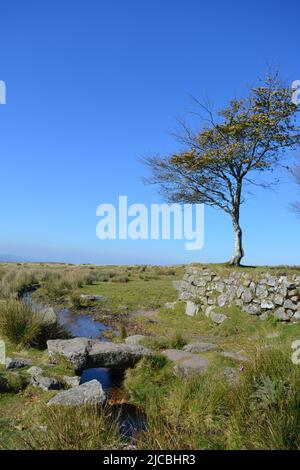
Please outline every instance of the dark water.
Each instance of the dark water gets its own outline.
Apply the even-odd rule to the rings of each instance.
[[[106,368],[91,368],[89,369],[85,369],[82,374],[80,383],[82,384],[94,379],[98,380],[101,384],[104,390],[109,397],[113,390],[121,388],[124,379],[125,371],[121,370],[113,370]]]
[[[69,309],[65,308],[64,309],[57,311],[58,322],[71,336],[76,337],[82,337],[99,338],[103,341],[108,341],[102,336],[102,332],[111,330],[111,327],[107,326],[100,322],[94,320],[92,315],[84,314],[80,315],[72,313]]]
[[[144,414],[133,405],[126,403],[117,403],[122,397],[122,391],[121,389],[125,374],[125,370],[115,370],[104,368],[91,368],[83,371],[81,378],[80,385],[94,379],[98,380],[101,384],[109,399],[112,402],[111,407],[112,412],[119,424],[119,431],[122,436],[126,438],[131,438],[136,431],[146,430],[146,418]]]
[[[58,320],[58,324],[64,328],[71,337],[83,337],[98,338],[104,341],[107,340],[102,336],[102,332],[111,330],[111,327],[93,319],[93,316],[88,314],[79,314],[73,313],[67,308],[60,309],[58,308],[54,308]],[[43,313],[48,306],[39,303],[32,299],[32,292],[27,292],[22,295],[22,302],[30,306],[33,311]]]
[[[119,431],[122,436],[129,439],[133,437],[134,433],[141,431],[145,431],[147,424],[146,415],[134,405],[126,403],[114,406],[114,412],[118,418],[119,422]]]
[[[118,404],[118,400],[122,394],[121,390],[125,374],[125,370],[115,370],[104,368],[91,368],[83,371],[81,377],[80,384],[88,382],[94,379],[98,380],[102,386],[109,400],[113,402],[116,397],[116,404],[111,405],[112,412],[118,420],[120,433],[124,438],[131,438],[135,431],[146,429],[146,416],[133,405],[126,403],[122,403]],[[101,335],[105,331],[112,330],[110,327],[98,321],[94,321],[93,316],[88,314],[77,314],[72,312],[67,308],[60,309],[54,308],[59,323],[67,332],[72,337],[83,337],[98,338],[102,341],[109,341]],[[43,313],[48,306],[39,303],[32,299],[32,292],[26,292],[20,297],[23,303],[30,306],[33,311]]]

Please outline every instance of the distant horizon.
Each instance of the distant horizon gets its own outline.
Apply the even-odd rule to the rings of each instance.
[[[125,263],[104,263],[82,262],[77,262],[58,260],[54,261],[43,259],[38,260],[19,258],[11,256],[8,256],[9,259],[6,259],[5,256],[0,254],[0,263],[14,264],[18,263],[25,264],[49,264],[70,265],[100,266],[144,266],[142,265],[157,266],[161,265],[164,266],[174,266],[195,264],[196,265],[212,265],[210,266],[219,265],[230,266],[227,261],[221,262],[205,262],[193,261],[186,263],[187,262],[167,263]],[[300,265],[284,264],[276,265],[247,265],[242,263],[241,268],[283,268],[300,268]]]

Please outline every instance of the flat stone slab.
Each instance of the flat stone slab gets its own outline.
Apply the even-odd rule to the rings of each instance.
[[[100,367],[123,368],[132,367],[141,359],[146,356],[153,354],[152,351],[139,345],[129,344],[118,344],[100,341],[96,339],[82,338],[75,338],[68,340],[49,340],[47,343],[50,360],[55,363],[61,357],[71,363],[74,367],[76,371],[80,371],[86,368],[95,367]]]
[[[106,301],[104,302],[111,300],[111,299],[103,295],[99,294],[95,295],[87,294],[81,294],[80,297],[81,299],[89,301],[96,301],[100,300],[101,301]]]
[[[223,357],[226,357],[232,359],[237,360],[241,362],[249,362],[249,358],[241,351],[237,352],[233,352],[225,351],[220,353]]]
[[[162,351],[162,354],[168,358],[171,362],[175,362],[179,361],[193,357],[194,356],[190,353],[182,350],[174,349],[167,349]]]
[[[97,380],[93,380],[86,383],[70,389],[65,391],[61,391],[56,395],[48,402],[48,406],[64,405],[65,406],[77,406],[90,404],[93,405],[102,405],[106,400],[106,396],[104,391],[100,383]]]
[[[208,359],[204,358],[200,356],[186,351],[174,349],[168,349],[163,351],[162,350],[162,354],[174,363],[174,370],[175,374],[184,377],[188,377],[194,375],[200,375],[204,373],[209,363]]]
[[[88,355],[88,361],[89,367],[100,367],[123,368],[132,367],[144,357],[151,355],[152,351],[139,345],[125,344],[118,344],[98,341],[94,341]]]
[[[219,347],[216,344],[207,342],[196,342],[185,345],[183,348],[184,351],[192,353],[198,353],[215,350]]]
[[[184,377],[189,377],[195,375],[202,375],[206,370],[209,364],[209,360],[198,355],[193,355],[193,356],[189,358],[182,361],[179,361],[176,365],[175,363],[174,370],[175,374]]]
[[[48,352],[50,359],[51,363],[56,363],[58,358],[62,357],[69,362],[74,366],[75,370],[82,370],[88,366],[88,353],[91,346],[92,341],[88,338],[79,338],[75,338],[67,340],[48,340],[47,343]]]

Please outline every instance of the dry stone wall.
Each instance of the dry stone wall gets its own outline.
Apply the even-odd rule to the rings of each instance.
[[[186,302],[186,314],[193,315],[202,312],[209,316],[216,313],[219,307],[224,307],[235,305],[239,307],[246,313],[260,316],[261,320],[272,316],[283,321],[293,321],[300,320],[300,274],[289,275],[283,272],[278,274],[266,271],[233,269],[225,269],[215,270],[204,268],[188,267],[183,279],[177,286],[180,292],[179,299]]]

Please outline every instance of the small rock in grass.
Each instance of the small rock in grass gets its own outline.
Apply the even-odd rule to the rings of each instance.
[[[78,376],[63,376],[63,381],[69,386],[73,388],[74,387],[76,387],[80,385],[80,377]]]
[[[21,358],[13,358],[7,357],[5,363],[6,370],[16,369],[25,367],[31,364],[31,362],[29,359]]]
[[[219,353],[224,357],[236,360],[243,362],[249,361],[249,358],[241,351],[237,352],[226,351]]]
[[[176,305],[177,302],[175,301],[173,302],[167,302],[164,304],[164,308],[169,309],[174,309]]]
[[[197,355],[193,355],[193,356],[177,363],[174,367],[174,373],[179,376],[184,377],[189,377],[197,375],[201,375],[205,372],[207,368],[209,363],[208,359]]]
[[[194,342],[196,343],[191,343],[184,346],[183,349],[185,351],[193,353],[197,353],[209,351],[214,350],[215,350],[219,347],[215,344],[206,342]]]
[[[300,312],[298,309],[293,316],[293,319],[298,320],[296,321],[300,320]]]
[[[258,318],[263,321],[268,319],[269,317],[270,319],[271,313],[268,311],[266,311],[262,313]]]
[[[94,302],[95,301],[99,300],[102,301],[107,301],[111,300],[111,299],[105,296],[100,294],[96,295],[85,294],[81,294],[80,297],[81,299]]]
[[[214,323],[221,324],[228,318],[225,314],[212,312],[209,317]]]
[[[186,351],[175,349],[166,349],[162,351],[162,354],[168,359],[173,362],[176,362],[182,360],[188,359],[192,357],[192,354]]]
[[[55,378],[45,377],[41,375],[39,376],[32,376],[31,380],[30,382],[32,386],[40,388],[45,391],[52,390],[59,390],[63,388],[63,384]]]
[[[127,344],[134,345],[139,345],[143,340],[147,338],[145,335],[131,335],[133,336],[129,336],[125,339],[125,343]]]
[[[190,316],[194,316],[197,315],[199,308],[195,303],[191,301],[187,301],[186,304],[186,312],[185,310],[186,315]]]
[[[280,336],[280,333],[276,332],[273,332],[266,335],[267,340],[268,339],[271,339],[276,338]]]
[[[42,375],[44,371],[43,370],[42,368],[35,366],[30,367],[27,371],[27,373],[33,377],[37,376]]]
[[[232,367],[226,367],[222,372],[223,377],[225,378],[230,385],[235,385],[238,381],[238,370]]]
[[[106,400],[106,396],[101,384],[96,380],[92,380],[76,387],[60,392],[56,395],[48,402],[48,406],[62,405],[69,406],[77,406],[90,404],[95,405],[102,405]]]

